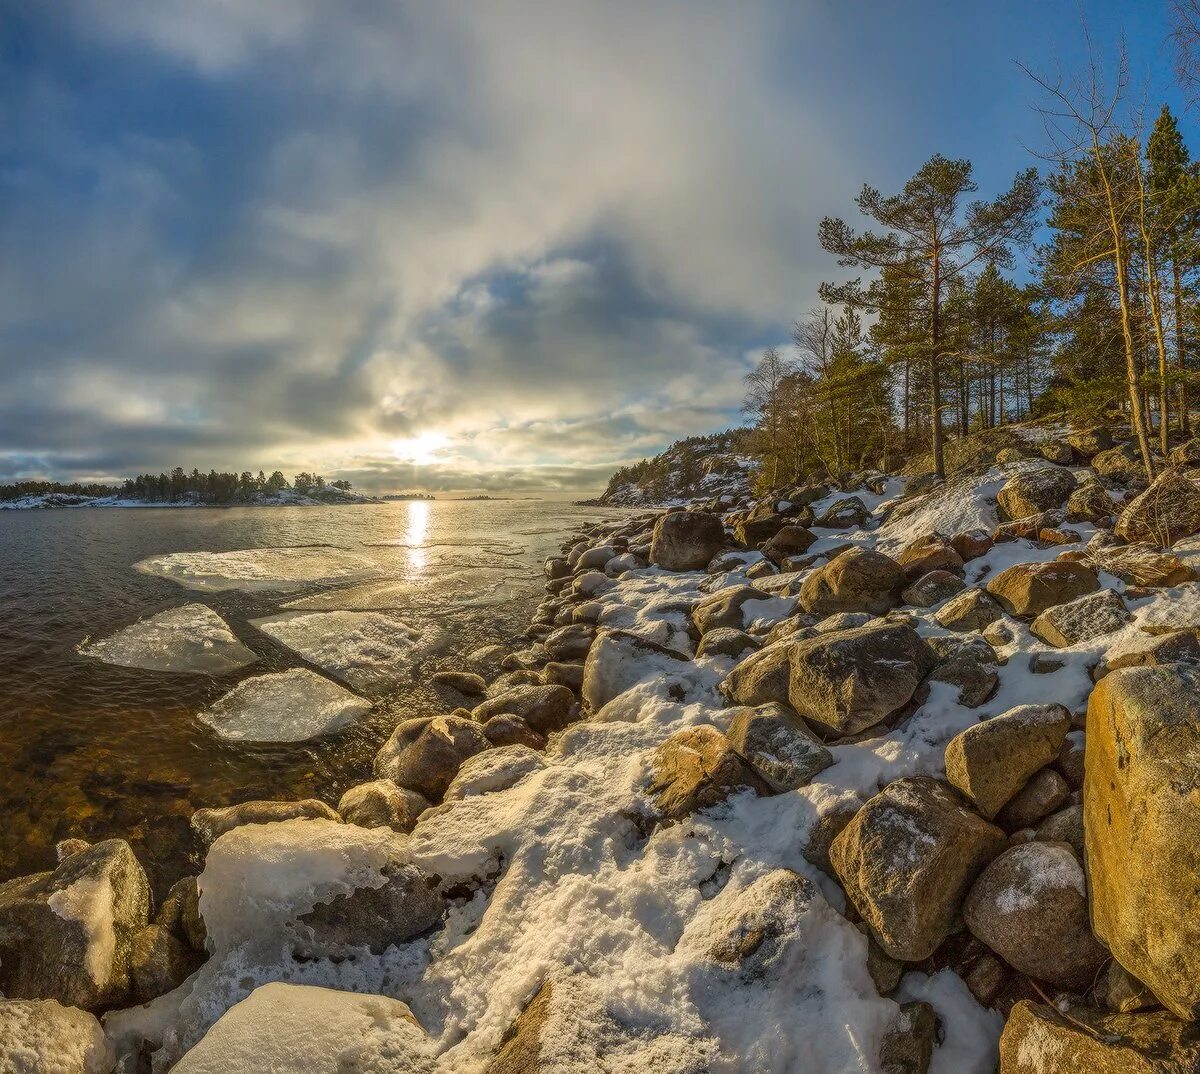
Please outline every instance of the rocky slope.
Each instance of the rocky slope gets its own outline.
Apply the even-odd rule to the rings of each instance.
[[[1034,1074],[1200,1070],[1200,901],[1195,882],[1200,831],[1200,492],[1188,467],[1200,458],[1200,441],[1183,446],[1148,490],[1109,429],[1017,444],[995,464],[946,483],[870,475],[856,489],[788,488],[772,499],[641,514],[585,532],[546,564],[547,596],[519,649],[489,648],[434,676],[445,711],[402,721],[375,760],[375,778],[331,802],[252,802],[195,815],[203,866],[155,909],[127,844],[64,845],[57,869],[0,887],[0,1069],[13,1056],[61,1057],[60,1070],[245,1074],[258,1071],[487,1072],[901,1072]]]
[[[709,436],[688,438],[676,442],[657,456],[617,471],[596,503],[624,507],[681,505],[699,499],[726,497],[735,500],[748,495],[754,463],[746,450],[747,430],[735,429]]]

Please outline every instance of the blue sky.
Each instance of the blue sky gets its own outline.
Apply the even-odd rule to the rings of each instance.
[[[1078,4],[1071,2],[553,2],[400,3],[393,0],[63,0],[52,5],[0,0],[0,476],[106,477],[176,465],[320,470],[374,488],[596,490],[615,466],[651,453],[675,438],[736,423],[744,371],[815,300],[818,282],[841,276],[814,238],[821,215],[850,215],[861,183],[895,189],[933,152],[973,159],[983,194],[1005,187],[1042,139],[1034,89],[1013,61],[1074,71],[1083,63]],[[1166,3],[1083,2],[1093,39],[1109,57],[1123,33],[1131,53],[1131,101],[1182,108],[1170,76]]]

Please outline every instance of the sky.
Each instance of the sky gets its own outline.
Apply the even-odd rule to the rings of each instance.
[[[0,0],[0,478],[105,479],[174,467],[322,472],[370,489],[593,495],[617,466],[653,454],[677,438],[738,425],[745,372],[816,300],[818,283],[846,276],[815,240],[822,215],[854,216],[853,197],[864,182],[893,191],[934,152],[973,160],[982,195],[999,193],[1043,143],[1035,88],[1013,62],[1076,71],[1082,62],[1081,10],[1102,53],[1126,37],[1133,76],[1131,99],[1183,109],[1171,81],[1166,0],[904,0],[587,0]]]

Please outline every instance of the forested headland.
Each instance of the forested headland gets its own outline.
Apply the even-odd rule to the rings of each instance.
[[[291,491],[300,496],[311,496],[329,490],[349,491],[353,485],[347,480],[328,480],[319,474],[304,472],[296,474],[290,483],[278,469],[268,476],[261,470],[256,474],[249,471],[227,472],[193,470],[189,473],[177,466],[170,473],[140,474],[119,484],[89,483],[69,483],[34,480],[24,480],[0,486],[0,502],[53,494],[99,498],[112,497],[143,502],[162,503],[197,502],[211,504],[250,503]]]

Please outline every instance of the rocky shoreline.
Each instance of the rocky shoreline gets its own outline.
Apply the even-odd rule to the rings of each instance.
[[[1195,794],[1200,782],[1200,492],[1192,477],[1200,441],[1180,446],[1148,489],[1122,429],[1029,430],[1023,445],[986,454],[949,481],[864,473],[844,485],[791,487],[759,502],[729,497],[590,526],[546,563],[546,595],[518,649],[491,646],[430,677],[445,710],[402,721],[376,756],[374,778],[332,801],[256,802],[198,811],[191,821],[204,863],[154,907],[145,875],[127,842],[62,843],[56,869],[0,885],[0,1068],[92,1074],[301,1072],[791,1071],[982,1074],[1200,1070]]]

